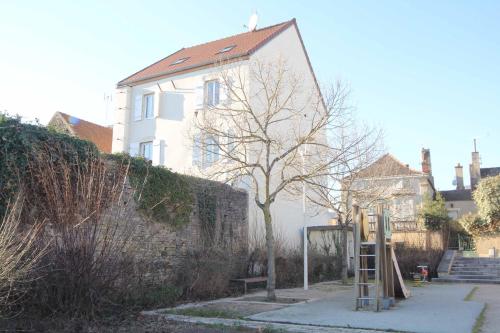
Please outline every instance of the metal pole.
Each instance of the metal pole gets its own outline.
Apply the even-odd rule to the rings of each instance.
[[[302,209],[303,207],[303,237],[304,259],[304,290],[308,290],[308,255],[307,251],[308,245],[308,241],[306,217],[306,184],[303,180]],[[304,151],[299,151],[302,158],[302,175],[306,174],[305,173],[305,155],[307,152],[307,145],[304,145]]]
[[[304,226],[303,231],[303,238],[304,258],[304,290],[308,290],[308,250],[307,252],[308,245],[307,232],[308,234],[307,227],[308,226]]]

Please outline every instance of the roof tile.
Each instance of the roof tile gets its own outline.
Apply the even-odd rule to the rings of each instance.
[[[111,153],[112,147],[112,128],[103,126],[90,122],[84,120],[61,112],[57,112],[55,116],[59,114],[64,121],[71,130],[72,134],[81,139],[93,142],[97,147],[101,151],[107,153]]]
[[[122,86],[157,77],[216,63],[222,61],[245,56],[250,55],[278,34],[283,31],[291,25],[296,23],[294,19],[282,23],[252,31],[239,34],[202,44],[186,48],[181,49],[119,82],[117,86]],[[222,49],[235,45],[228,52],[221,52]],[[176,64],[175,62],[183,58],[188,58]]]

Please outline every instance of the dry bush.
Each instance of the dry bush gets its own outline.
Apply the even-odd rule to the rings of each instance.
[[[399,267],[404,279],[412,279],[412,273],[417,272],[417,266],[424,264],[429,266],[429,277],[437,277],[437,268],[444,252],[442,249],[433,248],[429,249],[425,249],[421,246],[412,245],[408,245],[405,243],[396,243],[395,252]]]
[[[32,209],[31,213],[45,218],[48,222],[41,237],[42,242],[47,244],[47,254],[43,257],[41,266],[44,277],[34,282],[30,304],[43,314],[48,313],[68,314],[72,316],[93,317],[112,307],[121,287],[126,287],[133,271],[133,261],[128,256],[128,247],[132,229],[127,222],[127,204],[122,201],[126,172],[126,167],[112,165],[105,162],[98,154],[89,151],[86,159],[73,161],[63,158],[65,153],[60,146],[41,146],[34,149],[28,164],[28,173],[30,177],[27,181]]]
[[[8,205],[6,213],[0,226],[0,318],[8,315],[13,306],[15,306],[29,290],[29,284],[37,278],[37,273],[36,269],[41,258],[45,252],[45,248],[39,248],[36,239],[42,227],[42,223],[35,223],[31,225],[22,226],[20,217],[23,205],[22,195],[18,195],[12,205]]]
[[[286,242],[281,234],[276,234],[275,239],[276,269],[276,284],[277,288],[283,288],[296,287],[303,284],[303,250],[301,245],[291,246]],[[308,251],[308,280],[312,283],[335,280],[340,277],[341,269],[341,256],[337,255],[338,251],[333,251],[331,247],[319,246],[309,246]],[[263,238],[253,234],[250,241],[250,250],[247,263],[247,272],[248,276],[259,276],[264,275],[267,270],[267,260],[265,242]],[[334,245],[336,248],[339,244]]]
[[[230,279],[235,277],[235,268],[237,258],[232,255],[233,254],[222,247],[212,247],[189,250],[178,270],[175,284],[182,290],[183,297],[189,299],[208,299],[226,296],[230,294]]]

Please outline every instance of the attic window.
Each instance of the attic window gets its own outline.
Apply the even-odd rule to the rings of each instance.
[[[170,64],[172,65],[176,65],[184,62],[190,58],[188,57],[183,57],[185,58],[181,58],[177,60]]]
[[[225,47],[218,51],[220,52],[217,53],[224,53],[229,51],[233,49],[236,45],[231,45],[226,47]]]

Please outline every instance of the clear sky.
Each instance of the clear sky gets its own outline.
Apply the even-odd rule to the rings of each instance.
[[[112,124],[112,106],[105,102],[104,96],[113,93],[116,82],[178,49],[245,31],[244,25],[253,11],[258,10],[260,27],[296,18],[316,74],[321,83],[326,84],[340,78],[349,82],[352,88],[352,99],[357,108],[359,120],[384,128],[386,149],[411,167],[419,168],[421,147],[430,148],[434,175],[438,189],[451,189],[455,163],[459,162],[464,165],[466,184],[473,138],[477,138],[483,167],[500,166],[500,1],[256,1],[80,1],[14,1],[0,0],[0,109],[46,123],[56,110],[102,124]]]

